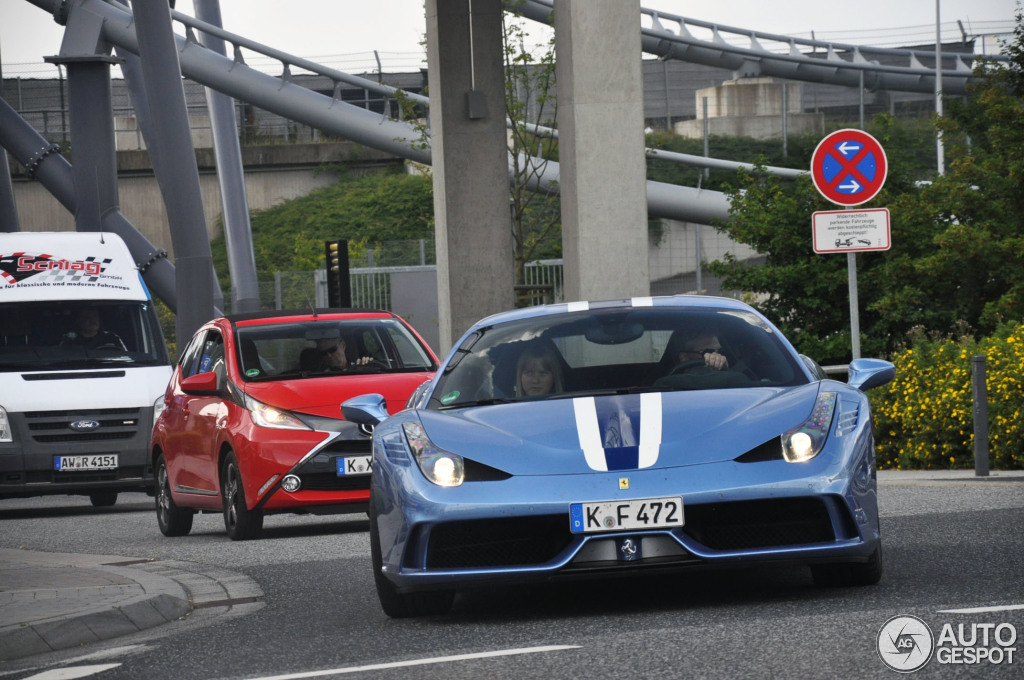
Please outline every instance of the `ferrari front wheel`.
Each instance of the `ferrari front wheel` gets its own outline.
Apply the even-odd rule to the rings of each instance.
[[[876,584],[880,581],[883,571],[882,546],[880,541],[876,548],[865,563],[842,563],[815,565],[811,566],[812,576],[816,586],[825,587],[863,586]]]
[[[455,593],[450,590],[440,590],[409,593],[400,593],[382,572],[383,562],[376,517],[371,508],[370,515],[370,528],[371,558],[375,585],[381,606],[387,616],[394,618],[403,618],[446,614],[450,611]]]

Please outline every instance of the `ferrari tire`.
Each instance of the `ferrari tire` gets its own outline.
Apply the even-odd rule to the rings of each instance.
[[[104,491],[98,491],[90,492],[89,496],[92,506],[97,507],[110,507],[116,504],[118,496],[118,492],[116,491],[102,490]]]
[[[371,559],[376,589],[381,606],[386,615],[392,618],[404,618],[447,614],[451,608],[455,592],[450,590],[424,591],[404,594],[399,592],[383,573],[382,568],[383,563],[376,518],[371,508],[370,522]]]
[[[173,537],[188,535],[192,527],[194,516],[194,511],[180,508],[175,504],[171,494],[169,476],[164,456],[160,454],[157,458],[155,469],[156,486],[155,497],[155,505],[159,529],[164,536]]]
[[[222,465],[221,474],[221,488],[224,520],[227,536],[233,540],[249,540],[258,538],[262,531],[264,516],[262,510],[248,508],[241,474],[237,459],[233,452],[229,452]]]

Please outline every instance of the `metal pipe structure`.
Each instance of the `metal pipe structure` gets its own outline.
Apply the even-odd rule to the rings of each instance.
[[[74,183],[72,166],[60,153],[59,147],[50,143],[0,97],[0,144],[20,163],[24,166],[29,177],[36,179],[72,214],[77,214],[78,206]],[[139,267],[147,286],[173,311],[177,310],[177,296],[175,290],[175,266],[168,261],[166,252],[157,248],[142,235],[119,211],[113,211],[102,216],[102,229],[118,234],[125,242]]]
[[[20,223],[14,197],[11,173],[6,151],[0,148],[0,233],[20,231]],[[2,82],[2,63],[0,63],[0,82]],[[2,92],[0,92],[0,100],[2,100]]]
[[[290,82],[290,64],[301,60],[289,57],[281,77],[269,76],[245,65],[234,35],[175,12],[174,19],[186,19],[192,26],[217,31],[223,39],[236,46],[232,60],[203,47],[194,37],[175,37],[182,74],[210,88],[291,119],[394,155],[425,164],[430,164],[430,151],[424,146],[420,131],[410,124],[386,119],[377,114],[341,101],[338,97],[328,97]],[[728,218],[728,200],[724,194],[650,181],[647,185],[648,211],[651,215],[686,221],[709,221]],[[139,43],[131,13],[100,0],[78,0],[77,11],[93,12],[102,24],[103,39],[138,55]],[[553,187],[559,176],[558,163],[551,161],[537,185]],[[61,0],[30,0],[33,4],[45,8]]]
[[[177,338],[188,338],[215,314],[213,299],[214,280],[211,250],[207,232],[197,165],[193,146],[181,76],[176,61],[178,55],[168,7],[161,2],[137,2],[132,15],[134,28],[138,30],[140,50],[134,52],[141,57],[141,68],[154,129],[159,131],[155,139],[167,172],[157,177],[167,213],[175,254],[177,299],[188,304],[179,305],[175,318]],[[99,18],[92,11],[98,3],[84,3],[71,6],[72,20],[88,24]]]
[[[72,168],[77,206],[75,213],[76,230],[81,231],[100,231],[103,214],[119,210],[119,198],[117,184],[117,168],[111,100],[110,67],[116,60],[108,56],[95,55],[56,57],[48,60],[66,65],[68,79],[71,138],[78,161]]]
[[[430,150],[414,126],[387,119],[339,100],[341,82],[394,97],[399,89],[347,74],[271,48],[180,13],[172,11],[172,18],[186,26],[186,38],[177,37],[182,73],[197,82],[280,115],[416,162],[430,164]],[[800,39],[721,25],[642,8],[642,49],[651,54],[726,69],[736,69],[795,80],[859,87],[864,80],[865,88],[915,92],[933,92],[936,72],[920,63],[931,54],[925,51],[870,48],[824,41]],[[728,199],[723,193],[648,181],[648,212],[653,216],[703,223],[728,217]],[[98,0],[79,0],[103,19],[103,35],[110,43],[138,54],[138,44],[130,13]],[[942,75],[947,93],[964,92],[973,74],[966,60],[970,55],[949,54],[944,57]],[[289,82],[292,65],[331,78],[336,84],[334,97],[326,97]],[[649,156],[704,167],[735,169],[750,165],[650,149]],[[243,48],[281,61],[283,74],[278,78],[257,72],[244,64]],[[513,8],[529,19],[547,23],[554,6],[550,0],[526,0]],[[233,59],[218,57],[201,46],[195,37],[195,31],[218,37],[233,46]],[[538,185],[552,188],[559,177],[558,163],[551,161]],[[890,66],[866,59],[865,54],[904,59],[909,66]],[[63,0],[27,0],[52,14],[59,10]],[[785,177],[806,173],[772,166],[766,171]],[[693,36],[690,27],[712,31],[710,41]],[[722,34],[750,41],[749,48],[730,44]],[[427,97],[406,92],[404,96],[419,104],[429,104]],[[764,46],[777,43],[783,51],[771,51]],[[675,30],[666,29],[665,23],[675,23]],[[536,132],[556,134],[541,127]]]
[[[937,69],[924,66],[922,62],[934,58],[935,53],[922,50],[867,47],[835,42],[803,39],[718,24],[642,8],[641,13],[642,50],[653,55],[740,72],[749,76],[771,76],[793,80],[851,87],[859,87],[861,72],[864,76],[867,89],[933,93]],[[946,94],[967,94],[966,84],[974,77],[970,62],[974,55],[954,54],[942,58],[940,71]],[[554,0],[526,0],[514,3],[513,10],[530,19],[549,24]],[[695,36],[691,29],[700,29],[710,33],[708,40]],[[905,66],[884,63],[869,56],[902,61]]]
[[[256,311],[260,310],[260,298],[243,165],[233,99],[208,87],[206,92],[211,121],[213,143],[220,189],[224,230],[233,297],[232,312]],[[194,0],[194,9],[200,18],[213,25],[221,25],[220,0]],[[223,55],[225,51],[224,40],[204,33],[200,40],[207,48]]]

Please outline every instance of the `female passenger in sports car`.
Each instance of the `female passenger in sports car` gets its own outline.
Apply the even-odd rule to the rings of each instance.
[[[522,397],[535,397],[565,390],[559,361],[553,349],[541,346],[525,349],[520,356],[517,364],[516,377],[516,395]]]

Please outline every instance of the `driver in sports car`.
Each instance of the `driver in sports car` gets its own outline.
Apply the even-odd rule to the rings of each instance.
[[[713,330],[695,329],[676,332],[670,341],[661,363],[663,367],[668,362],[673,362],[668,370],[653,382],[654,387],[670,389],[714,389],[749,386],[759,379],[741,360],[730,361],[724,351],[718,335]]]
[[[721,353],[722,347],[718,337],[710,332],[700,332],[684,339],[677,357],[677,369],[685,371],[696,368],[707,369],[718,371],[727,369],[729,365],[727,357]],[[677,372],[674,368],[673,372]]]

